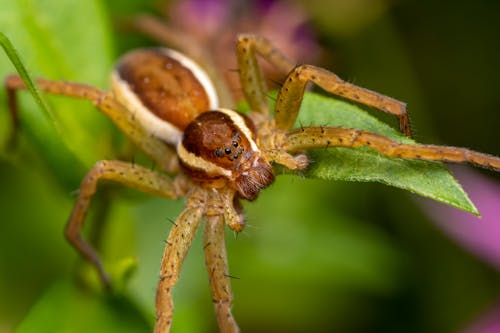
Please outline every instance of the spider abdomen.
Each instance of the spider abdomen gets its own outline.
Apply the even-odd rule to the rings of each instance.
[[[218,107],[218,100],[214,86],[205,71],[190,59],[178,52],[165,48],[137,49],[126,54],[119,60],[111,77],[113,92],[119,101],[134,113],[135,117],[149,132],[170,144],[176,145],[182,136],[182,132],[189,123],[199,114]]]
[[[263,157],[254,140],[255,135],[253,125],[249,119],[239,113],[226,109],[221,109],[201,114],[186,127],[183,137],[177,148],[178,154],[185,173],[195,180],[213,187],[223,186],[228,183],[245,199],[252,200],[256,198],[260,190],[268,186],[274,179],[272,167]]]

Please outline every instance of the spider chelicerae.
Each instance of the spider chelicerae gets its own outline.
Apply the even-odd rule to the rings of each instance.
[[[187,56],[166,48],[138,49],[125,54],[118,62],[111,76],[112,89],[109,93],[84,84],[37,79],[41,91],[89,100],[115,123],[122,132],[127,136],[160,167],[160,172],[131,163],[115,160],[98,161],[84,178],[66,229],[66,237],[79,253],[95,266],[104,284],[109,287],[111,282],[96,252],[80,235],[87,212],[99,180],[111,180],[145,192],[169,198],[186,197],[186,207],[176,220],[167,239],[162,261],[156,299],[156,321],[155,332],[169,332],[173,316],[172,288],[176,285],[182,263],[202,219],[204,219],[204,253],[219,327],[222,332],[239,332],[237,324],[231,313],[231,292],[224,238],[225,225],[239,233],[245,226],[240,200],[254,200],[262,190],[274,181],[273,164],[279,164],[291,170],[304,170],[310,162],[304,150],[316,148],[367,146],[387,156],[398,158],[467,163],[500,171],[500,158],[462,148],[442,146],[398,143],[381,135],[358,129],[321,126],[312,126],[293,129],[307,82],[312,82],[327,92],[383,111],[397,117],[401,132],[411,137],[410,125],[404,103],[343,81],[334,74],[324,69],[309,65],[297,65],[288,59],[267,40],[259,36],[244,34],[237,38],[238,70],[243,91],[251,111],[245,115],[223,107],[218,99],[218,94],[205,71]],[[257,58],[258,54],[286,76],[277,97],[273,117],[268,107],[266,86]],[[10,108],[13,115],[17,114],[15,91],[27,88],[19,76],[11,75],[6,80]]]

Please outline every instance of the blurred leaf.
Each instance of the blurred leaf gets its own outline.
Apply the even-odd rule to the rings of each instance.
[[[112,290],[113,294],[123,294],[126,289],[127,289],[131,279],[135,273],[138,267],[137,259],[134,257],[125,257],[112,261],[102,260],[106,271],[110,276],[112,283]],[[94,266],[87,262],[81,263],[78,268],[78,276],[81,280],[82,283],[90,289],[95,290],[104,290],[103,284]]]
[[[404,283],[401,273],[406,256],[391,239],[378,230],[376,225],[341,212],[340,204],[334,193],[356,199],[355,185],[315,179],[300,179],[295,176],[280,176],[270,188],[263,191],[256,202],[244,206],[250,226],[236,239],[228,232],[227,242],[231,274],[241,278],[232,282],[233,294],[237,296],[234,305],[235,314],[240,324],[249,331],[263,331],[254,327],[267,327],[266,324],[282,332],[298,332],[321,331],[315,328],[328,327],[330,331],[351,332],[351,330],[333,329],[348,321],[345,308],[351,308],[358,316],[360,304],[355,302],[356,294],[388,297]]]
[[[80,290],[73,281],[59,281],[46,291],[35,305],[17,329],[16,333],[40,333],[44,332],[57,333],[69,332],[73,333],[84,332],[146,332],[151,330],[151,322],[147,321],[131,302],[124,296],[105,296],[100,293],[93,293],[86,290]]]
[[[23,59],[24,64],[35,77],[40,76],[55,80],[73,80],[103,87],[111,67],[111,47],[108,23],[100,1],[94,0],[83,2],[69,2],[61,0],[47,0],[41,1],[22,0],[2,2],[0,14],[0,29],[11,41]],[[59,97],[47,97],[58,126],[56,131],[53,124],[27,94],[20,93],[19,111],[22,130],[40,153],[56,173],[58,179],[73,188],[86,168],[111,151],[110,142],[114,132],[108,120],[97,112],[90,103]],[[1,61],[0,66],[0,77],[14,72],[14,67],[7,61]],[[7,112],[0,114],[2,120],[7,118]],[[5,105],[1,91],[1,104]]]
[[[115,291],[119,293],[125,290],[130,280],[136,271],[138,263],[136,258],[132,257],[128,257],[122,259],[115,263],[111,269],[111,276],[113,283],[113,287]]]
[[[14,47],[9,39],[0,31],[0,43],[10,60],[25,83],[38,105],[47,116],[54,122],[54,126],[57,126],[54,117],[51,113],[50,109],[45,101],[40,94],[40,92],[37,86],[35,86],[34,81],[30,76],[26,68],[21,60],[19,55],[17,51]]]
[[[73,205],[73,200],[54,185],[45,168],[41,168],[39,163],[31,161],[23,165],[15,166],[5,161],[0,158],[0,209],[1,213],[0,234],[0,265],[2,272],[0,276],[0,322],[2,327],[0,331],[4,332],[7,325],[7,332],[11,332],[8,327],[20,321],[34,302],[40,295],[42,289],[56,276],[60,276],[69,270],[76,257],[76,252],[71,250],[62,234],[66,219]]]
[[[305,177],[333,180],[360,181],[370,181],[379,182],[407,190],[412,192],[453,206],[476,215],[480,214],[460,185],[449,172],[442,163],[408,160],[386,157],[375,151],[366,147],[356,148],[337,148],[310,150],[311,165],[305,173]],[[297,122],[298,126],[323,125],[363,129],[386,136],[398,142],[415,143],[386,124],[373,117],[354,104],[309,92],[304,98]]]
[[[347,38],[360,32],[383,15],[390,6],[391,2],[386,0],[358,0],[354,1],[350,0],[299,0],[299,3],[303,3],[309,14],[320,28],[325,31],[330,35],[339,38]]]

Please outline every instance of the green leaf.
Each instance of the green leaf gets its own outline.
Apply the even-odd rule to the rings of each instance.
[[[16,331],[18,333],[44,332],[59,333],[71,332],[75,333],[82,332],[147,332],[151,330],[152,319],[147,321],[141,312],[125,296],[105,294],[98,292],[91,292],[87,290],[82,290],[75,282],[62,280],[56,283],[45,292],[21,323]]]
[[[15,67],[8,61],[0,61],[0,77],[15,73],[21,64],[31,72],[33,77],[43,77],[48,79],[74,81],[102,87],[106,86],[107,78],[112,66],[112,53],[109,24],[103,10],[101,1],[70,2],[62,0],[21,0],[2,2],[0,13],[0,30],[12,42],[22,59],[12,57]],[[95,109],[89,102],[44,94],[50,108],[43,107],[33,102],[33,97],[40,103],[36,94],[30,97],[28,93],[18,92],[21,131],[54,173],[57,178],[71,190],[78,184],[84,172],[96,161],[112,154],[113,127],[108,120]],[[1,112],[0,117],[0,136],[3,142],[10,131],[4,124],[8,123],[7,112]],[[5,109],[4,91],[0,91],[0,103]],[[25,79],[27,72],[22,70],[17,72]]]
[[[478,211],[460,185],[442,163],[408,160],[386,157],[375,151],[366,147],[359,148],[333,148],[310,150],[310,157],[312,162],[304,175],[310,178],[318,178],[330,180],[358,181],[365,182],[371,181],[393,186],[445,203],[473,214],[479,215]],[[312,93],[306,93],[297,121],[297,126],[323,125],[362,129],[374,132],[388,137],[399,142],[414,143],[414,141],[406,137],[394,129],[370,115],[359,107],[345,101]]]
[[[53,123],[54,127],[58,126],[57,125],[54,117],[51,113],[50,109],[45,100],[41,97],[38,87],[34,83],[27,70],[20,58],[19,54],[8,38],[0,31],[0,43],[5,52],[21,77],[25,83],[35,100],[38,105],[42,110],[50,119]]]
[[[107,261],[103,261],[106,272],[109,274],[112,282],[112,292],[115,294],[123,294],[128,287],[130,280],[135,273],[138,267],[137,259],[133,257],[126,257],[118,260],[111,261],[108,265]],[[98,274],[94,266],[88,263],[80,265],[78,275],[84,285],[93,290],[103,290],[104,288],[103,283]]]

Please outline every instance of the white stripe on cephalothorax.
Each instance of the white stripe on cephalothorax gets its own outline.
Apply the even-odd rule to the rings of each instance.
[[[121,104],[122,103],[132,113],[137,121],[149,132],[156,137],[165,141],[174,146],[182,139],[182,131],[172,124],[158,117],[145,106],[134,92],[130,88],[129,84],[120,78],[116,71],[111,74],[111,83],[115,96]]]
[[[220,108],[216,110],[213,111],[218,111],[225,114],[230,117],[230,118],[236,127],[242,132],[249,142],[251,146],[252,151],[256,152],[260,151],[255,142],[252,138],[252,133],[251,131],[246,124],[245,121],[242,116],[238,113],[234,111],[229,109]]]
[[[209,175],[215,175],[224,176],[228,178],[232,178],[232,171],[219,166],[213,163],[186,150],[182,142],[179,142],[177,146],[177,153],[180,159],[185,163],[191,167],[201,170],[205,172]]]

